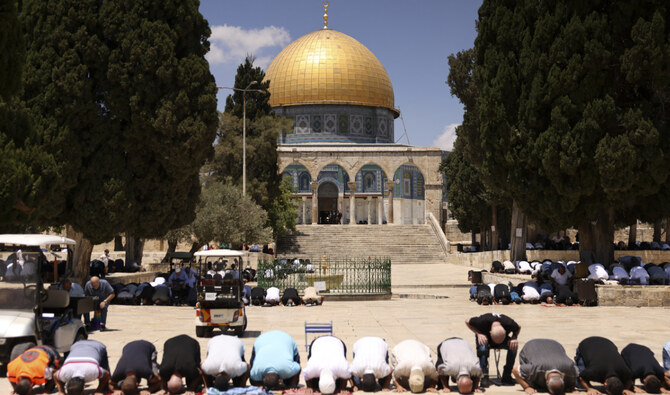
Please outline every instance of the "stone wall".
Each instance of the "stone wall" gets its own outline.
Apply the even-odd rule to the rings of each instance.
[[[670,306],[670,286],[632,285],[623,286],[619,285],[598,285],[596,289],[598,296],[598,304],[602,306],[619,306],[642,307],[665,307]]]

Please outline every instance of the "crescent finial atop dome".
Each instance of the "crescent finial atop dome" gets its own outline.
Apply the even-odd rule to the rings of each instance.
[[[329,5],[329,1],[325,0],[322,4],[324,8],[324,13],[323,17],[324,21],[324,25],[323,29],[327,30],[328,28],[328,18],[327,9]]]

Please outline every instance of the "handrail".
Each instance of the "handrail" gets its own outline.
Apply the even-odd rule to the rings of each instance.
[[[450,251],[450,243],[446,237],[439,224],[439,223],[434,216],[432,212],[428,212],[427,217],[428,222],[430,225],[433,231],[437,237],[440,244],[445,254],[445,257],[449,255]]]

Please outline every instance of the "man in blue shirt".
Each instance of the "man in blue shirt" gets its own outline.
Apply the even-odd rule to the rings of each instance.
[[[258,337],[254,344],[250,362],[251,366],[250,375],[250,381],[252,385],[261,386],[269,390],[279,389],[282,385],[287,388],[297,388],[301,371],[300,364],[300,359],[297,345],[291,336],[282,331],[276,330],[262,334]]]

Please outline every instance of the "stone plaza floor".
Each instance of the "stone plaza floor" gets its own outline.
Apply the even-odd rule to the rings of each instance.
[[[569,356],[573,357],[578,343],[586,337],[596,335],[610,338],[621,349],[632,341],[650,347],[660,362],[662,345],[670,339],[670,308],[594,307],[546,307],[538,305],[480,306],[468,300],[467,268],[448,264],[433,265],[394,265],[392,275],[394,296],[391,300],[368,301],[326,301],[323,306],[309,307],[247,307],[248,327],[243,339],[246,347],[246,357],[249,361],[254,340],[261,333],[276,329],[286,331],[295,339],[301,352],[302,367],[306,362],[304,322],[333,322],[334,334],[342,339],[348,347],[348,360],[352,359],[351,350],[354,342],[360,337],[372,335],[384,338],[391,347],[405,339],[417,339],[430,347],[435,361],[437,344],[448,337],[459,336],[469,340],[474,348],[474,336],[465,325],[466,318],[490,312],[506,314],[516,320],[522,328],[519,337],[520,349],[528,339],[547,338],[558,340],[564,346]],[[160,362],[164,340],[183,333],[194,337],[195,310],[189,307],[133,306],[111,305],[109,310],[108,325],[109,331],[92,333],[89,338],[101,341],[107,345],[112,370],[120,357],[122,348],[129,341],[143,339],[153,342],[158,349]],[[510,387],[491,386],[485,393],[498,394],[522,394],[521,386]],[[0,380],[0,394],[12,392],[6,377]],[[199,339],[203,360],[206,353],[207,339]],[[493,352],[489,361],[491,377],[496,375]],[[500,369],[505,362],[502,355]]]

